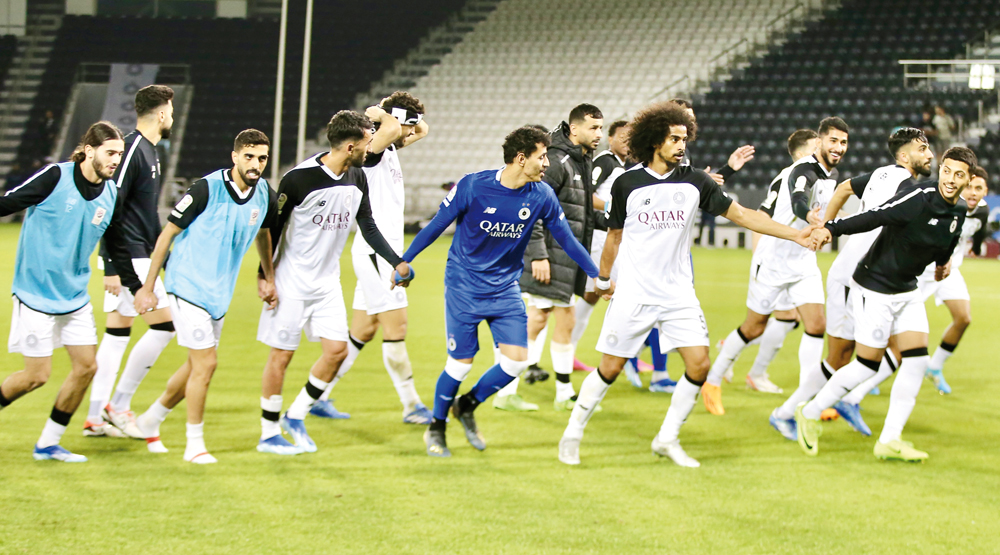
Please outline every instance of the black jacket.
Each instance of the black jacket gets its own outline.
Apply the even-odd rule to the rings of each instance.
[[[551,132],[552,142],[548,150],[549,165],[543,180],[552,187],[559,199],[567,221],[576,238],[589,251],[595,223],[595,213],[593,207],[593,162],[589,153],[585,154],[582,146],[572,144],[568,138],[569,126],[565,121]],[[523,292],[569,303],[573,294],[584,295],[587,276],[559,245],[540,221],[535,224],[524,258],[525,269],[520,280],[520,285]],[[544,284],[534,279],[531,273],[531,261],[547,259],[550,265],[550,284]]]

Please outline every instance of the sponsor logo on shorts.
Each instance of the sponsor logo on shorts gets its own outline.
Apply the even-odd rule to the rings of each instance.
[[[873,336],[875,339],[880,341],[884,339],[885,333],[882,329],[877,329],[873,331]]]
[[[454,351],[457,347],[457,343],[454,337],[449,337],[447,344],[449,352],[450,351]]]
[[[614,334],[609,334],[606,338],[606,343],[611,346],[617,345],[619,340],[617,336]]]
[[[279,341],[286,342],[289,340],[290,336],[290,332],[284,329],[279,331],[278,335]]]
[[[205,338],[205,334],[204,330],[199,329],[197,329],[193,331],[193,336],[196,341],[203,341]]]
[[[33,348],[37,345],[39,341],[36,335],[30,333],[25,339],[25,344],[29,347]]]
[[[685,210],[651,210],[637,213],[637,218],[640,223],[646,225],[652,230],[677,229],[682,229],[686,227]]]

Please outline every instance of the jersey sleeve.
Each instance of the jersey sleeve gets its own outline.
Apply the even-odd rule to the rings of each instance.
[[[575,237],[566,219],[560,203],[553,192],[548,191],[546,197],[546,206],[541,218],[544,222],[545,228],[549,230],[553,237],[570,257],[589,277],[594,278],[598,277],[599,269],[590,257],[590,253]]]
[[[869,210],[825,223],[825,227],[835,236],[861,233],[888,225],[901,226],[919,217],[924,208],[925,200],[924,189],[912,189],[902,191],[885,203]]]
[[[738,171],[729,166],[728,163],[720,169],[718,173],[722,176],[724,181],[727,181]]]
[[[777,202],[776,202],[780,192],[780,188],[782,180],[779,176],[773,180],[769,187],[767,195],[759,207],[758,210],[767,214],[768,216],[773,218],[773,216]]]
[[[702,171],[696,170],[696,179],[701,182],[699,184],[700,195],[699,208],[716,216],[724,215],[733,202],[715,181]]]
[[[971,217],[980,220],[981,224],[978,230],[973,235],[971,239],[971,249],[977,256],[981,251],[982,244],[987,235],[989,208],[982,205],[977,207]]]
[[[390,246],[377,227],[371,211],[367,180],[362,172],[358,180],[358,185],[362,192],[362,196],[357,216],[358,227],[368,245],[381,257],[395,267],[404,261]]]
[[[167,218],[169,222],[174,224],[180,228],[185,229],[206,209],[209,197],[209,188],[207,180],[201,179],[194,183],[171,211]]]
[[[412,262],[419,253],[435,241],[455,220],[460,218],[467,211],[468,198],[473,178],[473,173],[461,179],[449,192],[442,201],[436,214],[429,224],[418,233],[402,257],[406,262]]]
[[[6,216],[43,202],[55,188],[61,178],[61,170],[59,166],[53,164],[44,168],[32,176],[19,186],[8,191],[0,199],[0,216]]]
[[[592,175],[593,179],[593,184],[595,189],[609,178],[615,168],[615,165],[612,159],[612,155],[605,155],[597,158],[594,163],[594,167]]]
[[[861,198],[872,176],[872,171],[852,178],[850,180],[852,192],[856,197]]]
[[[790,191],[792,209],[795,216],[803,220],[807,220],[809,211],[809,202],[813,185],[819,179],[813,164],[804,164],[793,167],[788,179],[788,185],[791,189]]]
[[[278,197],[276,192],[269,186],[266,186],[268,197],[268,205],[266,214],[262,224],[262,228],[269,229],[274,226],[274,225],[277,220],[278,213],[277,200]]]
[[[605,205],[605,211],[608,229],[623,229],[627,215],[626,211],[627,207],[627,203],[628,191],[625,184],[621,178],[621,175],[617,176],[611,186],[611,197]]]

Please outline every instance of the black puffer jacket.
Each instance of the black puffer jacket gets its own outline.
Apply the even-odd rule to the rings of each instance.
[[[548,149],[549,167],[545,173],[544,181],[552,187],[559,199],[567,221],[577,240],[589,251],[595,223],[592,180],[593,162],[589,153],[585,154],[582,146],[572,144],[568,138],[569,126],[564,121],[551,133],[552,143]],[[535,224],[524,258],[524,272],[520,280],[520,286],[523,292],[568,303],[574,293],[583,296],[587,276],[554,239],[539,219]],[[531,261],[548,259],[550,266],[550,284],[544,284],[534,279],[531,270]]]

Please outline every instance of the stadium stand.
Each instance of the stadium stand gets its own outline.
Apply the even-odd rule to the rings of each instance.
[[[16,37],[11,35],[0,36],[0,90],[2,90],[3,83],[6,78],[7,72],[14,57],[17,47]]]
[[[503,2],[411,90],[426,103],[433,131],[418,150],[401,152],[410,185],[434,185],[453,180],[468,172],[497,164],[499,145],[504,135],[519,124],[534,123],[552,126],[558,123],[576,103],[589,102],[598,105],[608,119],[634,111],[669,84],[687,78],[693,80],[710,78],[725,59],[717,57],[738,42],[754,44],[767,40],[770,23],[777,19],[785,26],[791,21],[780,17],[802,3],[791,0],[774,0],[750,3],[728,0],[659,2],[648,0],[594,0],[583,11],[573,0],[510,0]]]
[[[918,125],[923,107],[939,103],[950,113],[971,122],[976,116],[978,100],[995,96],[994,92],[904,90],[900,59],[952,59],[965,56],[965,44],[1000,19],[1000,4],[990,0],[931,0],[872,2],[861,0],[848,0],[837,10],[808,27],[696,102],[701,135],[693,146],[700,163],[722,163],[735,146],[749,142],[757,145],[757,159],[732,179],[735,185],[764,187],[788,162],[784,139],[797,127],[815,127],[822,117],[839,114],[852,128],[850,148],[840,168],[843,177],[889,163],[884,140],[896,125]],[[984,146],[985,161],[995,166],[998,157]]]

